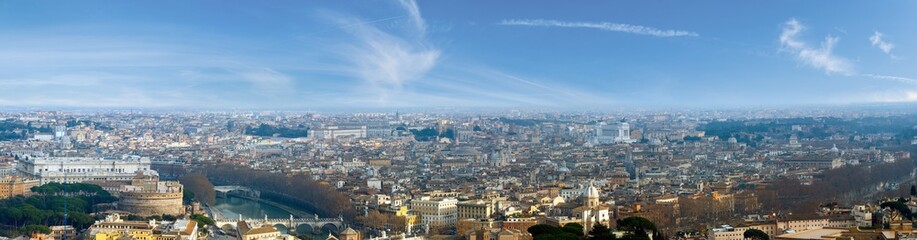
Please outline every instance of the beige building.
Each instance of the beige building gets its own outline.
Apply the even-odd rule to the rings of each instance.
[[[55,239],[76,239],[76,235],[77,233],[75,228],[69,225],[60,225],[58,226],[51,226],[49,227],[51,231],[50,236]]]
[[[734,212],[735,208],[734,194],[723,194],[717,191],[714,191],[711,196],[712,200],[712,210],[715,215],[719,216],[730,215]]]
[[[780,240],[913,240],[917,239],[917,232],[910,228],[912,223],[908,221],[905,228],[897,228],[893,226],[889,229],[870,229],[848,228],[830,228],[812,229],[798,232],[783,234],[773,239]]]
[[[186,219],[182,219],[174,221],[157,221],[153,220],[147,221],[127,221],[120,219],[120,215],[114,214],[106,217],[105,219],[97,221],[87,230],[90,239],[99,240],[122,240],[127,239],[150,240],[198,240],[197,222]]]
[[[489,218],[494,212],[494,205],[491,201],[479,200],[471,200],[469,201],[460,202],[456,204],[457,218],[460,219],[485,219]]]
[[[834,218],[813,218],[809,219],[781,220],[777,221],[777,228],[785,232],[799,232],[812,229],[833,228],[847,228],[856,226],[856,221],[852,218],[832,219]]]
[[[527,232],[511,229],[480,229],[476,230],[470,230],[465,233],[465,239],[470,240],[528,240],[532,239],[532,235]]]
[[[773,222],[768,223],[745,226],[731,227],[723,228],[719,228],[713,229],[713,240],[744,240],[744,232],[751,229],[755,229],[760,230],[770,236],[770,238],[774,238],[778,233],[782,233],[782,231],[778,231],[777,224]]]
[[[361,234],[353,229],[349,227],[343,231],[336,237],[329,234],[327,240],[361,240]]]
[[[31,188],[39,185],[39,180],[29,180],[14,176],[4,176],[0,181],[0,199],[4,199],[13,197],[19,195],[31,195]]]
[[[239,235],[239,240],[278,240],[282,239],[287,240],[292,240],[296,238],[294,236],[282,234],[279,230],[274,227],[269,225],[265,225],[260,227],[249,226],[247,222],[243,221],[237,222],[237,228]]]
[[[458,202],[455,198],[450,198],[434,199],[430,197],[423,197],[420,199],[411,200],[411,210],[416,214],[421,216],[421,224],[432,227],[451,227],[455,225],[457,217],[457,211],[456,206]]]
[[[851,218],[836,219],[832,218],[813,218],[809,219],[779,220],[766,223],[744,226],[740,226],[734,227],[725,225],[721,227],[712,229],[713,235],[713,240],[744,240],[744,232],[750,229],[755,229],[760,230],[767,234],[773,239],[786,233],[802,232],[812,230],[831,228],[848,228],[856,226],[856,221]]]

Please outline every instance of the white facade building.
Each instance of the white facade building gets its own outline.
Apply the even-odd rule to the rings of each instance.
[[[71,157],[38,157],[30,155],[17,156],[20,160],[17,166],[17,170],[24,175],[39,179],[41,184],[52,182],[67,183],[74,183],[90,181],[131,181],[138,171],[150,171],[151,162],[148,157],[132,156],[126,155],[119,159],[107,158]]]
[[[608,124],[604,122],[599,122],[595,127],[595,135],[593,141],[593,143],[601,145],[602,144],[627,143],[632,143],[636,141],[630,138],[630,127],[628,123],[623,120],[615,124]]]
[[[429,197],[424,197],[420,199],[411,200],[411,210],[416,214],[421,215],[421,223],[427,226],[435,227],[442,226],[454,226],[457,218],[457,206],[458,200],[454,198],[445,198],[438,200],[434,200]]]
[[[366,138],[368,135],[368,130],[366,126],[354,127],[327,126],[322,128],[309,130],[309,137],[316,139],[337,139],[342,137],[357,138]]]

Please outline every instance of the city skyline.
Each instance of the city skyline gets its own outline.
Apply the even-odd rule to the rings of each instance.
[[[491,2],[376,1],[356,3],[318,2],[310,3],[288,2],[254,5],[228,5],[211,2],[108,3],[104,2],[55,3],[41,1],[0,3],[0,42],[0,86],[7,91],[0,98],[0,107],[270,109],[478,107],[550,107],[689,106],[699,107],[749,105],[757,106],[831,104],[910,103],[917,101],[917,70],[909,68],[915,56],[913,25],[917,17],[910,14],[916,3],[899,1],[880,4],[839,2],[805,2],[717,3],[706,6],[673,1],[645,3],[591,2],[580,5],[521,2]]]

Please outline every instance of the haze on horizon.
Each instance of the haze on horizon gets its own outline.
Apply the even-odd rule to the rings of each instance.
[[[884,103],[917,103],[917,31],[917,2],[785,1],[695,3],[680,1],[626,2],[591,1],[580,4],[540,1],[435,1],[383,0],[352,2],[325,1],[319,2],[282,1],[236,4],[214,1],[107,2],[3,1],[0,10],[0,107],[183,108],[299,108],[518,107],[785,105]]]

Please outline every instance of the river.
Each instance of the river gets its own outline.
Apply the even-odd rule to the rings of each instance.
[[[219,197],[215,198],[215,203],[212,210],[220,212],[222,216],[233,219],[237,219],[241,213],[243,218],[258,218],[256,219],[264,218],[266,214],[268,218],[289,218],[291,213],[275,206],[268,204],[245,198],[237,197],[231,195],[224,198]]]
[[[290,217],[291,212],[267,203],[245,198],[230,195],[226,197],[215,197],[215,204],[211,207],[211,211],[218,211],[213,214],[219,214],[226,218],[234,219],[238,219],[240,214],[244,219],[255,218],[264,218],[266,214],[268,218],[281,218],[285,219]],[[318,239],[323,236],[321,232],[314,232],[310,229],[297,229],[296,234],[308,236]],[[289,231],[285,226],[277,228],[283,233],[288,233]]]

